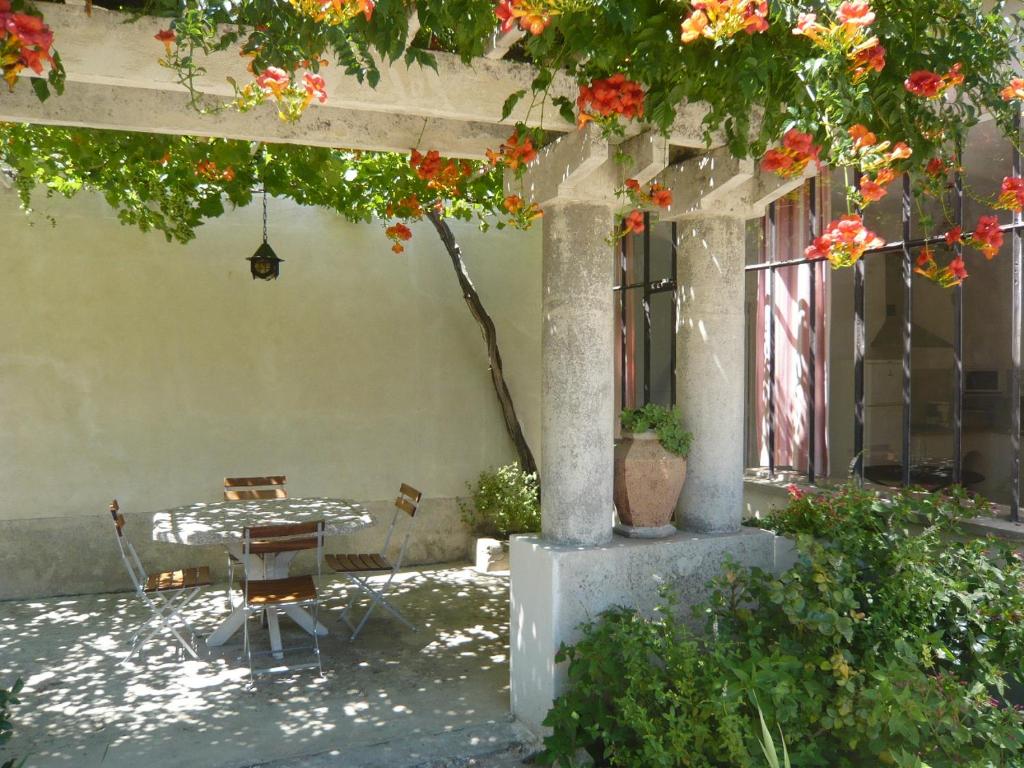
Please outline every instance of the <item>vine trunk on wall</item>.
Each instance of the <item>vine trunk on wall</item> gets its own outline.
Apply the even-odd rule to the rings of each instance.
[[[508,433],[514,445],[521,468],[529,474],[537,473],[536,462],[524,434],[504,375],[501,355],[498,346],[495,325],[482,303],[479,295],[469,276],[460,247],[443,215],[432,209],[426,215],[438,233],[450,258],[466,302],[483,335],[486,344],[490,374]]]

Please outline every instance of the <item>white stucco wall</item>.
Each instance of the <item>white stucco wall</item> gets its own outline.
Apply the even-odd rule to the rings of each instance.
[[[77,581],[75,563],[83,557],[102,558],[114,572],[113,551],[83,552],[79,542],[95,528],[107,543],[106,506],[115,495],[128,515],[218,496],[225,475],[286,473],[292,495],[338,495],[371,501],[389,500],[402,480],[421,487],[437,512],[422,525],[434,541],[413,552],[421,561],[462,557],[468,542],[452,500],[479,471],[514,458],[493,394],[481,337],[461,296],[447,256],[430,224],[416,225],[406,254],[394,255],[379,224],[352,225],[329,213],[272,200],[269,241],[285,262],[278,282],[252,281],[246,260],[260,242],[258,205],[235,211],[201,228],[197,240],[184,247],[119,224],[110,208],[96,195],[46,203],[56,227],[39,215],[25,218],[12,191],[0,188],[0,267],[4,276],[0,312],[0,597],[109,588],[96,567],[83,568]],[[496,323],[507,374],[530,444],[539,452],[540,233],[479,232],[471,225],[456,225],[471,273]],[[68,577],[27,578],[17,569],[36,568],[24,549],[72,563]],[[180,556],[157,548],[154,559]],[[135,538],[149,538],[144,525]]]

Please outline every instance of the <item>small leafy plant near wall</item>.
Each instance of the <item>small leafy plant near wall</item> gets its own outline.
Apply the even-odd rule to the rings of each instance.
[[[679,411],[652,403],[636,409],[622,410],[621,423],[624,430],[634,433],[652,431],[656,433],[663,448],[673,454],[684,457],[688,456],[694,436],[683,428]]]
[[[803,497],[762,524],[795,537],[799,557],[793,568],[779,575],[731,564],[709,586],[710,596],[700,609],[708,632],[695,637],[670,609],[652,621],[619,608],[584,628],[583,640],[559,654],[569,665],[570,690],[555,702],[546,722],[553,729],[544,754],[548,763],[570,767],[579,748],[589,752],[598,766],[763,766],[765,754],[758,736],[762,716],[783,734],[793,768],[888,766],[899,768],[1020,768],[1024,763],[1024,716],[1010,692],[1024,677],[1024,563],[1009,544],[967,537],[961,523],[978,511],[960,495],[901,495],[888,500],[852,486]]]
[[[4,746],[10,739],[13,731],[13,726],[10,716],[10,707],[19,703],[17,696],[23,686],[22,679],[17,679],[10,689],[0,688],[0,747]],[[24,759],[9,758],[0,764],[0,768],[19,768],[24,765]]]
[[[480,474],[476,486],[466,484],[472,494],[472,505],[459,502],[463,520],[478,537],[491,537],[506,540],[513,534],[539,532],[541,522],[537,474],[524,472],[516,462]]]

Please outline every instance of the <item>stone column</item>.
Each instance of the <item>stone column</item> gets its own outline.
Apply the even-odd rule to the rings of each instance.
[[[542,538],[554,543],[591,546],[604,544],[611,540],[613,529],[614,350],[614,306],[613,302],[614,252],[607,239],[614,222],[614,211],[607,203],[552,201],[545,206],[543,242],[542,433]]]
[[[743,484],[745,333],[744,299],[745,227],[744,218],[700,213],[678,219],[678,271],[679,320],[677,338],[677,399],[682,409],[684,425],[694,434],[694,443],[688,459],[687,478],[677,511],[678,522],[687,530],[711,533],[738,531],[742,520]]]

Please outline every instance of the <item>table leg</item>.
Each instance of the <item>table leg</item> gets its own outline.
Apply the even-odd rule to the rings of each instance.
[[[311,634],[315,633],[321,636],[327,635],[328,631],[327,627],[315,620],[311,614],[300,606],[290,605],[292,606],[283,606],[282,609],[292,620],[307,632]]]
[[[241,629],[246,619],[246,612],[241,608],[236,608],[231,613],[206,640],[207,646],[222,646],[236,632]]]
[[[266,611],[268,629],[270,637],[271,647],[274,652],[274,658],[279,660],[283,658],[282,648],[283,648],[277,610],[269,607]]]

